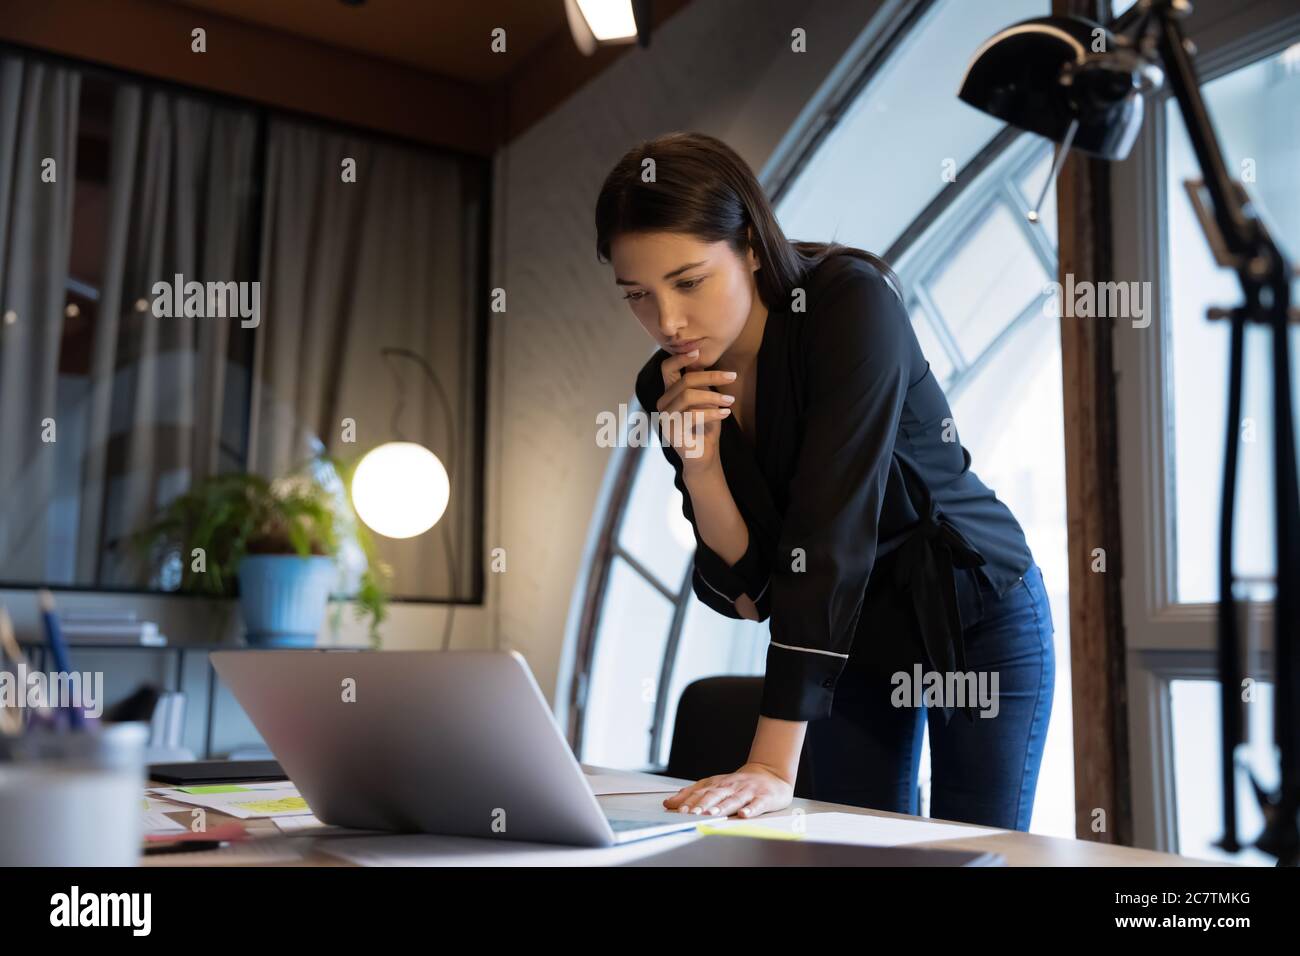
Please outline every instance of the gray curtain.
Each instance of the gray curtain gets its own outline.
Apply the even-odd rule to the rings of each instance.
[[[258,127],[255,115],[164,92],[125,85],[117,90],[112,134],[111,181],[104,277],[93,351],[78,552],[78,580],[138,586],[147,572],[122,543],[172,497],[222,467],[221,443],[228,391],[247,388],[227,381],[231,336],[253,336],[236,317],[158,317],[152,308],[155,284],[181,274],[186,282],[251,282],[251,251],[256,199],[253,178]]]
[[[475,167],[450,157],[288,120],[271,120],[268,131],[261,268],[264,312],[256,359],[252,468],[271,477],[285,473],[321,447],[342,458],[355,458],[377,444],[399,437],[427,445],[448,466],[452,497],[440,524],[424,535],[401,541],[379,538],[381,556],[395,568],[395,595],[446,598],[452,595],[452,578],[442,535],[451,533],[459,596],[470,595],[473,583],[472,520],[479,506],[474,485],[478,375],[476,330],[480,235]],[[437,393],[418,366],[404,358],[385,362],[379,350],[386,346],[409,348],[431,364],[450,401],[455,447]],[[343,182],[343,162],[356,160],[356,182]],[[355,443],[344,442],[343,419],[355,421]]]
[[[77,72],[0,55],[0,580],[19,581],[48,576],[59,579],[59,511],[51,506],[59,456],[74,437],[58,430],[59,365],[72,227],[76,158],[76,137],[80,83]],[[54,444],[42,440],[42,420],[55,419]],[[42,181],[43,160],[55,159],[55,182]]]

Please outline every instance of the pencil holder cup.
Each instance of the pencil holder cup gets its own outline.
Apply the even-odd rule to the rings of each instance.
[[[148,728],[144,723],[108,724],[81,732],[32,729],[19,737],[0,737],[0,866],[136,866],[140,860],[143,833],[145,769],[144,759]]]

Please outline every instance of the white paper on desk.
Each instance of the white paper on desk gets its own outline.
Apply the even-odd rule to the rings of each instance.
[[[997,829],[840,812],[816,812],[802,814],[801,831],[805,841],[877,846],[897,846],[941,840],[978,838],[1009,832]],[[701,821],[722,828],[738,825],[769,827],[789,833],[794,829],[795,813],[772,817],[749,819],[731,817],[724,820],[705,819]]]
[[[310,809],[305,804],[282,810],[269,810],[259,807],[249,808],[247,804],[289,799],[302,800],[295,786],[283,787],[279,789],[256,788],[230,792],[199,794],[193,794],[177,789],[162,791],[165,798],[190,805],[212,809],[240,819],[269,818],[311,814]]]
[[[647,775],[633,772],[622,773],[616,772],[597,772],[584,774],[586,779],[596,795],[673,792],[681,789],[681,785],[668,782],[656,782]]]
[[[188,803],[197,798],[240,796],[255,792],[258,799],[267,799],[267,790],[278,796],[282,793],[299,795],[296,787],[292,783],[282,782],[271,787],[258,784],[243,784],[229,785],[240,789],[203,793],[192,793],[181,787],[155,789],[151,793],[162,799]]]
[[[145,833],[158,833],[180,831],[186,831],[187,827],[167,816],[161,810],[145,810],[143,828]]]
[[[238,783],[229,785],[242,787],[246,790],[270,789],[275,790],[294,789],[295,785],[287,779],[278,781],[267,782]],[[208,784],[187,784],[183,785],[173,785],[161,787],[148,788],[144,791],[146,795],[161,795],[172,794],[180,791],[182,786],[208,786]],[[215,786],[223,786],[227,784],[215,784]]]
[[[697,831],[691,830],[646,839],[610,848],[568,848],[549,844],[529,843],[482,838],[428,835],[392,835],[334,838],[316,843],[314,849],[362,866],[606,866],[623,864],[671,850],[699,838]]]
[[[324,824],[313,814],[281,816],[272,819],[279,830],[283,832],[298,832],[315,829],[334,829],[330,825]]]
[[[143,808],[147,811],[151,811],[174,812],[189,809],[185,805],[174,801],[151,796],[146,796],[143,800]]]

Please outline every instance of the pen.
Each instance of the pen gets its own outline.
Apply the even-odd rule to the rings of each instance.
[[[145,846],[142,852],[146,855],[156,855],[174,853],[184,853],[214,849],[218,849],[226,845],[227,841],[217,840],[209,840],[205,841],[187,841],[157,846]]]
[[[63,675],[72,675],[71,667],[66,646],[63,639],[60,623],[55,610],[53,595],[47,589],[39,592],[38,599],[47,635],[47,640],[57,672]],[[80,729],[83,725],[83,714],[78,706],[72,704],[68,707],[70,726],[74,729]]]

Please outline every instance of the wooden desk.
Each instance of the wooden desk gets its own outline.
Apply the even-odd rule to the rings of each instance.
[[[1123,867],[1196,866],[1219,866],[1230,865],[1141,849],[1018,832],[915,844],[919,846],[1001,853],[1009,866]],[[312,866],[347,866],[352,865],[320,850],[320,842],[332,837],[309,834],[284,836],[269,818],[240,821],[257,842],[254,852],[266,852],[265,865]],[[203,866],[248,865],[248,845],[233,844],[229,849],[142,857],[142,866]],[[781,816],[798,807],[808,813],[834,811],[915,820],[924,818],[796,798],[789,808],[752,819],[760,822],[766,816]],[[601,805],[613,809],[661,810],[666,793],[599,795]],[[235,819],[208,809],[208,826],[215,826]],[[687,785],[694,781],[645,774],[648,779]],[[300,855],[300,859],[282,859],[275,854],[279,847]],[[171,816],[188,826],[188,815],[179,811]],[[150,783],[150,787],[172,785]],[[714,818],[700,816],[702,821]]]

